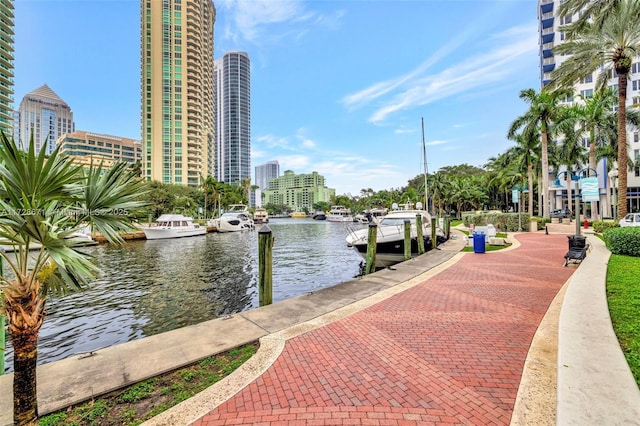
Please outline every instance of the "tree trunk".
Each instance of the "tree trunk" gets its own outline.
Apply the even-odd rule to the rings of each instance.
[[[618,71],[618,96],[619,100],[618,111],[618,196],[618,217],[623,218],[627,213],[627,169],[628,165],[627,160],[628,155],[627,151],[626,134],[626,105],[627,83],[627,73]]]
[[[12,331],[12,344],[14,348],[14,370],[13,387],[14,409],[14,425],[37,425],[37,419],[38,415],[37,406],[37,380],[36,376],[37,356],[37,332],[33,333],[26,332],[15,334]]]
[[[596,137],[594,128],[592,128],[590,132],[589,157],[589,167],[596,171],[596,156],[595,151],[596,143],[595,139]],[[591,218],[595,220],[599,220],[600,218],[598,207],[598,202],[592,200],[591,205]],[[590,176],[589,172],[586,176]]]
[[[549,192],[549,172],[548,149],[547,123],[543,121],[541,124],[541,140],[542,184],[543,215],[544,218],[549,219],[550,217]]]
[[[533,205],[534,194],[533,187],[533,164],[528,164],[528,191],[529,189],[528,198],[528,213],[531,217],[534,216]]]
[[[6,315],[8,319],[14,353],[13,404],[14,425],[37,425],[38,410],[36,370],[37,362],[37,349],[38,335],[44,319],[45,298],[39,293],[41,285],[37,280],[30,282],[28,277],[22,277],[10,283],[9,287],[4,289]]]

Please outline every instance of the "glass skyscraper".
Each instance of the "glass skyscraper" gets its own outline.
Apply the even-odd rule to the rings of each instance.
[[[216,180],[238,186],[243,180],[251,177],[251,111],[250,62],[247,52],[226,52],[223,57],[215,61],[215,89],[216,117],[215,172],[214,176]]]
[[[0,130],[4,131],[7,136],[11,138],[14,118],[13,113],[13,100],[14,89],[13,85],[14,73],[14,0],[0,0]]]

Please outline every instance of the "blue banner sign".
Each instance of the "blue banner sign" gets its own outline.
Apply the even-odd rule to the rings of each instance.
[[[599,196],[598,177],[586,177],[579,180],[582,193],[582,202],[588,202],[599,201]]]

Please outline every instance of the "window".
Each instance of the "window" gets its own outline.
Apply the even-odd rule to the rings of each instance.
[[[581,97],[586,99],[587,98],[591,98],[593,95],[593,89],[588,89],[586,90],[581,90],[580,93]]]

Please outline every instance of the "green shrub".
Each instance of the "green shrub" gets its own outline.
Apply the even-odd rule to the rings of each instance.
[[[525,231],[529,230],[530,217],[528,213],[498,213],[492,212],[490,213],[462,213],[462,220],[468,228],[470,224],[474,224],[474,226],[485,226],[489,224],[493,224],[498,232],[516,232],[520,230],[520,228]],[[538,221],[538,229],[541,229],[545,226]]]
[[[605,230],[603,234],[604,240],[608,249],[614,254],[640,257],[640,227],[613,227]]]
[[[619,223],[612,221],[594,221],[592,224],[593,229],[595,232],[602,233],[606,230],[611,228],[618,227],[619,227]]]

